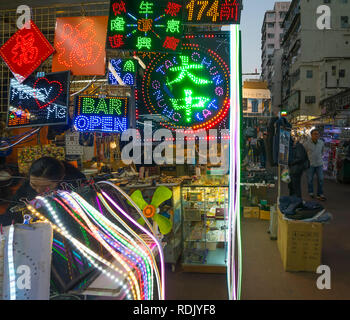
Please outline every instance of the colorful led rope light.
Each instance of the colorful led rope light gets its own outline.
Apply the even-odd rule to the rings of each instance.
[[[125,277],[127,275],[121,271],[116,267],[108,261],[98,255],[88,248],[86,247],[77,240],[61,229],[42,215],[35,209],[30,205],[26,206],[36,217],[45,222],[50,223],[53,229],[72,242],[75,247],[89,260],[92,265],[93,265],[99,270],[123,288],[126,292],[128,300],[132,298],[129,293],[129,289],[116,277],[96,263],[93,259],[99,260],[102,263],[114,271]]]
[[[73,196],[79,203],[84,209],[88,209],[84,207],[87,206],[90,208],[87,211],[88,214],[93,212],[97,213],[97,209],[96,211],[92,206],[76,193],[72,193],[71,195],[68,195],[66,192],[67,196]],[[111,223],[107,219],[103,217],[106,221],[107,223]],[[150,276],[148,280],[148,281],[151,281],[152,277]],[[134,243],[137,248],[138,244],[136,242]],[[103,226],[101,223],[100,227],[103,228]],[[145,283],[145,285],[148,286],[147,283],[146,281]],[[126,256],[131,257],[131,259],[133,258],[129,255]],[[98,218],[100,217],[96,216],[97,219],[100,219]],[[113,230],[109,230],[112,232],[113,232]],[[121,239],[119,238],[117,241],[118,241]],[[148,272],[149,270],[149,265],[148,267]],[[105,227],[107,227],[106,224]],[[150,275],[150,273],[147,274]]]
[[[115,254],[113,250],[110,250],[109,246],[106,246],[104,241],[106,241],[106,239],[102,233],[97,230],[97,228],[92,225],[82,210],[79,210],[79,206],[77,204],[76,208],[80,211],[79,214],[82,218],[87,224],[94,234],[94,237],[105,247],[128,272],[130,275],[137,292],[140,291],[142,297],[142,290],[139,289],[135,276],[131,273],[131,269],[126,264],[126,262],[122,255]],[[89,212],[84,206],[84,204],[80,203],[79,204],[86,212],[89,216]],[[70,199],[71,195],[65,192],[61,192],[61,194],[65,194],[66,197]],[[80,200],[84,200],[81,197]],[[104,238],[103,240],[101,239]]]
[[[66,192],[60,191],[59,190],[60,195],[65,197],[69,197],[74,196],[72,197],[80,203],[78,204],[82,206],[86,206],[89,208],[85,208],[83,209],[88,209],[87,212],[88,214],[94,212],[98,214],[97,219],[102,218],[106,224],[114,225],[112,223],[101,214],[93,207],[81,197],[77,194],[73,192],[73,193],[70,194]],[[150,282],[151,286],[150,291],[153,292],[153,288],[151,279],[153,279],[153,270],[151,267],[151,272],[149,272],[149,264],[145,264],[148,270],[148,281]],[[112,215],[116,215],[115,214],[104,202],[102,198],[103,203],[107,208],[107,209],[111,211]],[[143,242],[142,238],[141,238],[137,236],[139,235],[135,234],[136,237],[141,239],[141,240],[144,244],[147,250],[148,249],[149,251],[147,244]],[[140,251],[136,250],[131,247],[134,251],[143,256],[142,249],[140,253]],[[136,243],[136,242],[131,240],[134,244],[136,248],[140,245]],[[155,267],[157,266],[156,265],[154,257],[153,258]],[[108,228],[108,227],[105,223],[104,227]],[[103,225],[100,225],[100,228],[103,228]],[[114,231],[110,229],[108,230],[112,232]],[[133,232],[129,227],[131,233]],[[147,283],[144,284],[148,287]],[[116,218],[120,218],[117,215]],[[146,257],[145,255],[146,259],[148,259],[147,255]],[[123,222],[122,220],[119,222]],[[151,250],[150,253],[152,254]],[[130,255],[126,255],[129,256],[130,258]]]
[[[122,190],[117,186],[107,181],[101,181],[96,184],[107,184],[111,186],[118,191],[133,205],[140,215],[142,217],[143,217],[147,225],[152,231],[152,233],[139,224],[134,220],[121,208],[104,192],[101,193],[112,203],[112,205],[116,208],[130,221],[136,226],[144,232],[156,243],[160,257],[161,271],[161,299],[165,300],[165,283],[164,285],[165,277],[165,272],[164,255],[162,247],[158,239],[153,233],[152,227],[145,217],[142,212],[129,196]]]
[[[95,258],[122,275],[126,278],[129,279],[128,275],[117,268],[111,263],[101,257],[93,252],[93,251],[86,247],[77,240],[70,235],[65,229],[55,212],[55,211],[45,198],[39,197],[35,197],[43,202],[45,207],[49,210],[51,214],[54,218],[58,225],[58,227],[43,216],[39,213],[32,207],[30,205],[26,207],[34,214],[42,220],[46,221],[52,224],[54,230],[55,230],[62,234],[66,238],[72,242],[77,248],[80,251],[91,261],[89,258],[90,255]],[[132,285],[131,290],[135,299],[139,296],[133,289]],[[111,274],[108,272],[103,272],[108,276]],[[119,285],[120,280],[116,281]]]
[[[239,29],[239,25],[230,25],[230,36],[231,80],[231,101],[230,124],[230,139],[232,143],[230,143],[230,161],[229,204],[229,226],[227,279],[228,285],[228,295],[230,300],[240,299],[241,289],[241,273],[242,267],[240,220],[240,134],[240,75],[240,52]],[[236,236],[237,234],[238,258],[238,272],[236,272],[235,263],[235,257]],[[236,281],[236,274],[238,278]]]

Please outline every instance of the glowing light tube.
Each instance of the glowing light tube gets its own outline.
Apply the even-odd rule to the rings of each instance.
[[[13,223],[10,227],[9,231],[8,240],[8,264],[9,280],[10,296],[10,300],[16,300],[16,281],[15,272],[14,259],[13,252],[14,232],[14,226]]]
[[[240,225],[240,139],[240,91],[240,79],[241,75],[240,70],[240,50],[239,25],[230,25],[230,66],[231,70],[230,93],[231,97],[230,102],[230,166],[229,193],[229,224],[227,256],[228,257],[227,274],[228,296],[230,300],[240,299],[241,273],[241,254]],[[235,253],[236,241],[236,236],[238,237],[237,244],[239,253],[238,256],[238,265],[239,263],[238,273],[236,272],[235,263],[236,257]],[[238,287],[237,284],[236,275],[238,278]]]
[[[164,255],[162,247],[158,240],[154,234],[150,232],[145,228],[139,224],[133,219],[121,208],[105,193],[103,192],[101,193],[111,202],[114,207],[118,209],[118,211],[124,215],[127,219],[144,232],[156,243],[158,250],[160,258],[161,270],[161,299],[165,300],[165,270]],[[141,212],[141,211],[128,195],[124,192],[117,186],[107,181],[100,181],[102,182],[98,182],[98,184],[107,184],[111,186],[115,189],[117,190],[124,195],[130,203],[132,203],[136,209],[137,209],[141,216],[145,217],[144,216]],[[145,220],[147,220],[146,217]]]

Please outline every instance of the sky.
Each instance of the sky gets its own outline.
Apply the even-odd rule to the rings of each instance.
[[[272,10],[274,6],[275,0],[243,0],[243,10],[241,14],[241,23],[242,45],[242,57],[243,73],[254,73],[256,68],[260,74],[261,70],[261,30],[264,17],[265,11]],[[244,78],[259,78],[256,76],[250,76],[248,77],[244,76]]]

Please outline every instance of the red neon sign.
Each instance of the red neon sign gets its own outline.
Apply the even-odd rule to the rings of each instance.
[[[47,40],[32,20],[31,22],[30,20],[31,28],[29,29],[24,28],[17,31],[0,49],[0,54],[20,84],[39,67],[41,63],[47,59],[54,51],[54,49]]]

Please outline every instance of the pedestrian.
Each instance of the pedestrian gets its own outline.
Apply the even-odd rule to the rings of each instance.
[[[299,141],[294,141],[292,149],[290,154],[291,158],[289,161],[289,173],[291,180],[288,185],[290,193],[290,196],[294,195],[302,199],[301,184],[301,180],[303,172],[308,169],[310,165],[307,153],[303,145]]]
[[[317,176],[317,199],[324,201],[327,199],[324,195],[323,184],[324,186],[323,162],[322,158],[324,150],[324,142],[320,138],[319,130],[315,129],[311,131],[311,138],[307,140],[304,144],[304,146],[307,152],[310,163],[310,167],[308,170],[308,191],[311,198],[314,198],[313,183],[313,178],[316,173]]]

